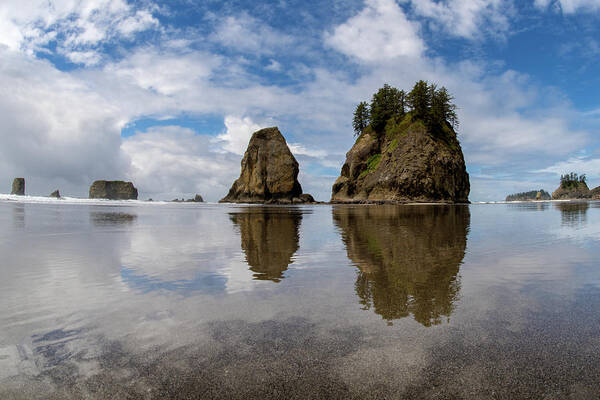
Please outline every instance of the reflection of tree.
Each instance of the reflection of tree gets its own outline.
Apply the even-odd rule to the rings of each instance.
[[[302,215],[299,210],[291,208],[278,208],[248,207],[239,212],[230,214],[231,221],[239,227],[241,235],[241,245],[246,256],[246,260],[254,274],[254,278],[258,280],[271,280],[278,283],[283,277],[283,273],[292,262],[292,258],[299,246],[299,231]]]
[[[561,211],[561,215],[562,225],[571,226],[575,227],[586,223],[587,215],[587,211],[589,207],[589,202],[557,202],[559,203],[554,203],[556,208],[557,208]]]
[[[368,206],[352,207],[342,206],[333,208],[333,219],[342,232],[349,259],[359,268],[355,289],[365,309],[372,309],[388,321],[405,317],[412,313],[415,320],[426,326],[440,323],[443,316],[450,317],[460,289],[458,273],[465,251],[470,219],[469,208],[464,206],[428,206]]]

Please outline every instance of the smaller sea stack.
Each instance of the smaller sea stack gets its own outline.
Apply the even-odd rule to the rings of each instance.
[[[91,186],[89,190],[89,198],[92,199],[126,200],[137,200],[138,196],[138,191],[131,182],[119,181],[96,180]]]
[[[25,179],[23,178],[15,178],[13,181],[11,194],[14,195],[25,195]]]

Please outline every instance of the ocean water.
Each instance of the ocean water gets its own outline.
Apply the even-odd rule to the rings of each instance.
[[[260,206],[59,200],[2,196],[0,206],[0,399],[305,398],[490,398],[590,399],[600,397],[600,203],[548,202],[447,206],[425,205],[387,206]]]

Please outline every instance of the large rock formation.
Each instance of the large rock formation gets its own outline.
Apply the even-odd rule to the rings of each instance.
[[[592,199],[595,200],[600,200],[600,186],[597,187],[591,190]]]
[[[412,315],[415,320],[426,326],[440,323],[451,316],[459,296],[460,284],[459,269],[465,254],[470,221],[469,207],[459,205],[425,205],[405,206],[382,205],[378,206],[334,206],[333,211],[333,220],[340,229],[348,257],[358,269],[355,288],[360,304],[366,309],[371,309],[389,322]]]
[[[131,182],[98,180],[92,184],[89,190],[89,198],[94,199],[126,200],[135,200],[138,198],[138,194],[137,190]]]
[[[15,178],[13,181],[11,194],[14,195],[25,195],[25,179],[23,178]]]
[[[429,131],[420,120],[413,121],[408,113],[401,122],[392,120],[388,122],[384,132],[377,134],[369,127],[359,136],[355,144],[347,154],[340,176],[332,187],[331,202],[449,202],[454,203],[467,202],[470,189],[469,179],[460,145],[453,129],[448,125],[434,133]]]
[[[562,184],[553,192],[552,196],[552,200],[584,199],[591,199],[593,195],[592,191],[590,191],[586,183],[582,181],[571,181],[566,184]]]
[[[273,202],[284,203],[303,202],[301,197],[302,189],[297,179],[299,170],[298,163],[289,149],[285,140],[276,126],[259,130],[253,134],[241,163],[241,175],[233,184],[227,196],[219,202],[247,203],[260,203]]]
[[[239,228],[241,236],[241,246],[245,254],[250,270],[254,272],[253,277],[257,280],[270,280],[278,283],[283,277],[284,272],[293,261],[293,257],[299,247],[299,230],[302,214],[299,210],[278,208],[249,207],[230,214],[231,221]]]

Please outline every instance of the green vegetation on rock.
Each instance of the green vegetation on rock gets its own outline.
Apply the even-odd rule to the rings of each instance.
[[[354,111],[353,127],[356,135],[363,133],[367,127],[371,127],[377,136],[389,135],[390,131],[405,130],[410,124],[405,121],[407,116],[410,121],[421,121],[428,130],[435,134],[447,134],[454,131],[446,127],[454,128],[459,125],[456,111],[456,107],[452,102],[453,98],[444,86],[438,89],[437,85],[421,80],[414,85],[412,90],[408,93],[386,84],[373,95],[370,104],[364,101],[359,103]]]
[[[360,177],[363,177],[377,169],[380,163],[382,156],[381,154],[374,154],[367,160],[366,165],[367,163],[367,167],[360,175]]]

